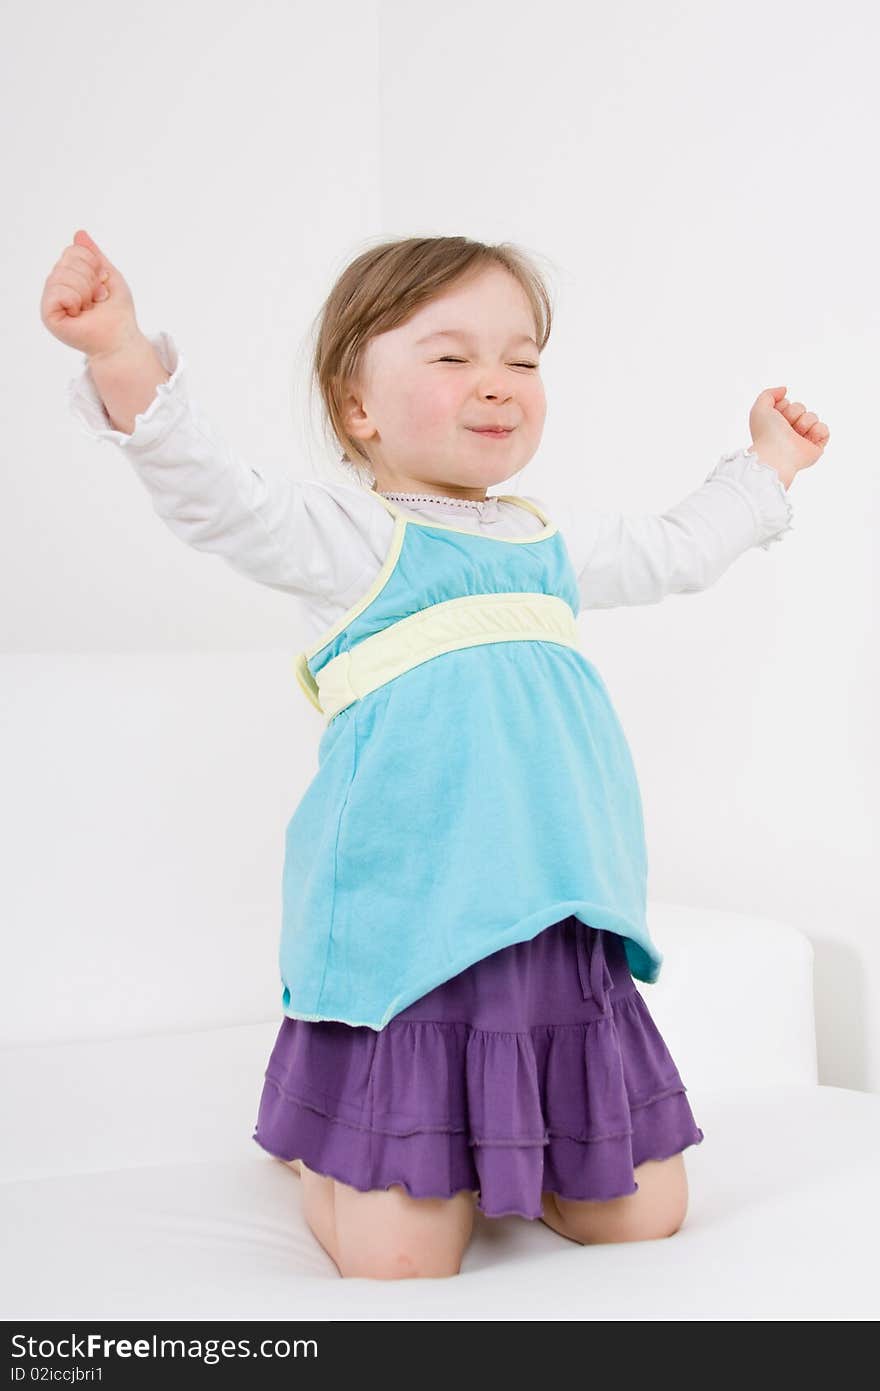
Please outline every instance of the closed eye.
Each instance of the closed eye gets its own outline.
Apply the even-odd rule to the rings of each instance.
[[[516,362],[510,365],[525,367],[533,369],[538,369],[539,364],[527,362]],[[448,361],[451,362],[464,362],[465,360],[449,356],[445,356],[438,360],[442,362]]]

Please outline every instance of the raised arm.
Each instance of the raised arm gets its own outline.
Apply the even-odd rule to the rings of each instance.
[[[179,539],[197,549],[217,554],[245,576],[282,591],[339,601],[374,561],[389,519],[362,487],[292,478],[283,471],[267,476],[237,457],[189,395],[184,362],[169,334],[144,335],[137,322],[133,297],[124,276],[84,229],[78,230],[47,276],[40,303],[41,320],[54,337],[83,355],[83,371],[68,383],[68,403],[83,432],[92,439],[113,444],[124,455],[150,496],[155,511]]]
[[[195,549],[217,554],[241,574],[266,586],[301,596],[319,594],[329,597],[346,592],[373,558],[369,528],[376,523],[380,509],[356,486],[295,479],[274,471],[271,479],[238,457],[189,393],[185,361],[168,332],[161,332],[145,340],[163,368],[166,379],[157,381],[151,401],[130,422],[131,432],[115,428],[102,393],[107,387],[106,369],[86,358],[81,373],[68,383],[68,405],[86,436],[118,447],[149,494],[155,512],[178,539]],[[115,415],[125,413],[108,391]]]
[[[582,609],[657,603],[669,594],[696,592],[710,587],[738,556],[754,546],[766,549],[792,527],[793,509],[777,472],[752,453],[742,450],[723,456],[702,485],[662,515],[585,511],[561,526],[577,574]]]

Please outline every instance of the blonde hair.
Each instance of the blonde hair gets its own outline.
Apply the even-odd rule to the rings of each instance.
[[[342,409],[346,384],[357,381],[366,346],[371,338],[395,328],[445,289],[492,266],[501,266],[518,281],[528,300],[533,314],[539,351],[543,349],[549,337],[553,315],[551,299],[541,274],[527,254],[511,243],[488,244],[461,236],[407,237],[383,242],[363,252],[346,266],[331,289],[313,323],[314,347],[310,377],[322,400],[324,433],[343,450],[340,462],[364,482],[358,462],[371,466],[363,445],[347,433]]]

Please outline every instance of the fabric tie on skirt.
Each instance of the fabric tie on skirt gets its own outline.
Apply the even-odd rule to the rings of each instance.
[[[581,920],[574,918],[576,937],[576,948],[579,979],[584,1000],[594,1000],[600,1004],[603,1016],[612,1013],[609,992],[615,988],[599,936]]]

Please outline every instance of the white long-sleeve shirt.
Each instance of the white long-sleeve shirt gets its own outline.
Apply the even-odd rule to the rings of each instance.
[[[85,358],[82,371],[68,382],[68,405],[86,436],[119,446],[150,495],[154,509],[177,537],[196,549],[215,553],[246,577],[300,598],[311,641],[330,630],[370,586],[386,560],[395,520],[362,483],[281,477],[270,481],[253,465],[238,457],[189,393],[185,361],[167,331],[149,338],[171,378],[160,385],[147,409],[136,417],[131,435],[113,428]],[[539,497],[529,497],[559,525],[577,577],[582,609],[656,603],[668,594],[700,591],[711,585],[739,555],[756,546],[766,549],[792,527],[792,505],[774,468],[742,449],[722,456],[700,487],[661,515],[570,509],[559,519]],[[516,537],[543,529],[538,516],[491,496],[482,502],[426,494],[386,492],[382,494],[416,516],[500,537]]]

